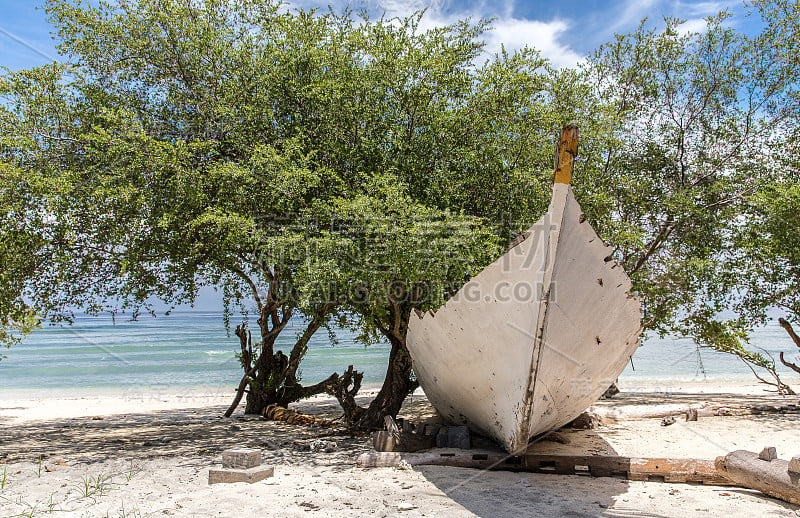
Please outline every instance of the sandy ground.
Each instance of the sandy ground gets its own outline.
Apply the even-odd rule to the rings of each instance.
[[[800,508],[755,492],[736,488],[630,481],[612,478],[495,472],[443,467],[356,469],[355,457],[370,449],[370,437],[353,437],[338,429],[305,428],[238,415],[228,420],[220,417],[229,400],[216,396],[160,396],[151,398],[115,397],[0,401],[0,516],[136,517],[143,516],[231,517],[242,516],[582,516],[646,517],[667,516],[800,516]],[[592,430],[561,430],[569,444],[542,440],[529,451],[545,453],[712,458],[736,449],[759,450],[766,445],[776,446],[781,459],[800,453],[800,415],[765,415],[738,417],[707,417],[662,428],[658,418],[619,420]],[[776,399],[756,390],[724,390],[715,392],[625,393],[598,404],[607,410],[632,404],[777,402],[783,404],[797,400]],[[208,469],[217,466],[222,450],[236,446],[261,448],[264,463],[275,467],[275,477],[253,484],[208,484]],[[415,395],[400,414],[415,420],[434,420],[435,413],[423,396]],[[336,401],[320,397],[296,405],[298,409],[332,418],[338,416]],[[303,445],[318,438],[336,443],[336,450],[325,454],[303,451]]]

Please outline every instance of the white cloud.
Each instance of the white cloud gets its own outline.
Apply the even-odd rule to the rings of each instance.
[[[678,31],[682,34],[686,34],[690,32],[698,33],[702,33],[706,31],[707,27],[707,23],[706,19],[702,18],[694,18],[686,21],[678,26]]]
[[[737,0],[704,1],[700,2],[677,0],[623,0],[616,8],[608,11],[609,19],[614,19],[610,23],[610,32],[627,32],[637,25],[643,18],[648,17],[650,23],[659,23],[663,15],[669,15],[688,20],[682,28],[686,31],[701,31],[705,29],[704,17],[715,15],[726,8],[735,9],[738,4]]]
[[[520,4],[521,0],[503,0],[499,1],[479,0],[364,0],[328,0],[337,12],[348,5],[357,13],[361,8],[374,15],[403,18],[419,10],[427,9],[420,26],[423,30],[452,23],[469,17],[473,20],[494,17],[493,29],[483,35],[488,54],[498,52],[503,44],[507,50],[512,51],[527,45],[538,50],[557,67],[571,67],[581,62],[584,57],[570,45],[565,35],[579,27],[583,30],[580,37],[585,39],[575,45],[582,49],[595,46],[610,39],[613,33],[625,33],[634,29],[643,18],[648,17],[650,23],[660,25],[662,15],[670,15],[688,19],[681,27],[682,31],[702,32],[706,29],[703,17],[713,15],[726,8],[735,9],[741,0],[613,0],[606,7],[590,12],[576,12],[571,18],[554,18],[546,21],[515,16],[515,6]],[[291,0],[292,5],[308,7],[320,4],[319,0]]]
[[[627,30],[632,26],[636,25],[644,18],[650,15],[654,12],[654,7],[660,0],[626,0],[621,7],[621,12],[617,13],[613,12],[607,12],[608,15],[613,16],[614,20],[610,27],[610,32],[617,32],[623,29]]]
[[[502,46],[509,52],[528,46],[537,49],[557,67],[573,67],[584,57],[560,41],[560,37],[569,27],[568,21],[557,19],[549,21],[532,20],[514,17],[514,1],[507,0],[501,4],[488,5],[485,1],[472,8],[458,11],[450,9],[447,0],[384,0],[376,4],[377,9],[384,12],[389,16],[403,17],[423,8],[427,10],[421,24],[422,29],[447,25],[468,17],[475,21],[483,17],[494,17],[493,29],[482,35],[486,44],[485,51],[490,54],[499,52]]]
[[[495,29],[486,35],[487,47],[487,52],[498,52],[503,44],[507,50],[519,49],[527,45],[540,51],[544,57],[549,58],[555,67],[573,67],[582,59],[581,55],[559,41],[559,36],[568,29],[568,24],[561,20],[554,20],[549,22],[521,19],[511,17],[499,19],[495,22]]]
[[[737,2],[727,1],[686,2],[679,1],[674,2],[673,11],[677,16],[702,17],[713,15],[727,8],[731,8],[736,7]]]

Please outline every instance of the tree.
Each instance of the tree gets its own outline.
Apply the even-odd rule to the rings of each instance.
[[[763,182],[746,200],[742,219],[733,224],[729,241],[730,255],[721,268],[721,278],[726,288],[737,294],[729,305],[738,317],[729,323],[740,330],[741,341],[747,342],[747,330],[757,325],[763,325],[771,319],[768,310],[775,308],[784,315],[778,320],[794,344],[800,345],[791,323],[797,323],[798,258],[795,247],[798,204],[796,155],[798,140],[798,92],[795,69],[800,62],[796,49],[800,36],[800,8],[794,3],[777,0],[752,2],[764,25],[763,31],[751,41],[768,71],[764,76],[764,83],[779,94],[764,108],[771,131],[770,138],[763,143]],[[755,374],[761,381],[775,386],[780,393],[794,394],[792,388],[780,379],[775,359],[769,355],[754,353],[771,374],[772,381]],[[787,360],[783,352],[779,356],[780,364],[798,373],[798,363]]]
[[[797,245],[800,234],[800,188],[796,180],[789,181],[788,175],[782,174],[786,182],[777,182],[765,188],[751,198],[748,214],[747,224],[741,227],[735,237],[735,258],[736,272],[730,276],[729,282],[742,292],[736,307],[743,321],[749,324],[762,324],[769,320],[768,309],[777,307],[783,315],[778,321],[795,345],[800,349],[800,340],[792,325],[800,322],[800,252]],[[779,358],[782,364],[800,375],[800,363],[789,361],[781,351]],[[794,393],[790,387],[784,384],[781,390],[790,394]]]
[[[756,44],[726,25],[727,12],[707,19],[707,27],[701,33],[682,32],[681,20],[666,17],[663,30],[649,27],[645,20],[632,34],[620,35],[598,49],[582,69],[604,122],[599,144],[582,153],[585,165],[575,180],[575,189],[589,219],[608,243],[615,247],[615,256],[633,279],[634,288],[643,301],[645,329],[663,335],[668,333],[695,338],[698,344],[737,355],[750,365],[762,367],[775,374],[773,362],[745,348],[746,329],[736,320],[720,320],[719,313],[730,308],[736,290],[723,281],[725,265],[729,264],[728,248],[735,224],[744,214],[749,196],[768,183],[769,144],[778,115],[771,108],[784,96],[784,87],[776,79],[775,61]],[[587,106],[578,99],[575,106]]]
[[[800,43],[800,7],[797,3],[779,0],[753,2],[764,24],[764,31],[754,40],[771,61],[772,68],[769,80],[782,89],[782,97],[770,108],[777,122],[768,148],[767,181],[764,186],[748,198],[744,221],[736,227],[731,239],[732,257],[725,278],[726,283],[739,294],[733,306],[743,327],[766,324],[771,318],[769,310],[774,309],[783,315],[777,320],[793,344],[800,348],[800,338],[794,328],[800,321],[800,249],[797,244],[800,237],[800,168],[797,160],[800,112],[796,71],[800,58],[797,48]],[[778,356],[781,364],[800,375],[800,361],[788,359],[782,351]],[[786,383],[777,382],[778,389],[789,394],[795,393]]]
[[[225,294],[227,319],[235,308],[256,305],[259,336],[253,341],[245,324],[236,328],[245,373],[230,412],[247,391],[247,412],[260,412],[270,403],[283,404],[332,386],[336,376],[310,387],[300,386],[297,370],[311,335],[337,314],[359,315],[366,335],[387,328],[395,350],[402,352],[404,330],[395,330],[392,299],[371,297],[372,305],[332,290],[346,278],[379,294],[390,271],[372,277],[338,253],[355,239],[330,230],[325,218],[337,217],[361,223],[361,208],[372,207],[371,222],[387,207],[387,195],[406,205],[396,227],[382,224],[380,233],[419,239],[425,226],[409,217],[415,210],[442,227],[442,250],[476,249],[464,267],[451,267],[451,256],[438,252],[426,258],[445,262],[431,267],[432,281],[464,279],[470,264],[484,265],[487,243],[457,229],[476,225],[476,219],[433,206],[441,192],[430,188],[481,167],[482,155],[464,157],[461,136],[473,152],[484,132],[469,133],[469,124],[501,104],[483,105],[472,68],[481,46],[473,41],[486,25],[463,22],[419,34],[419,14],[400,22],[386,20],[353,22],[349,13],[283,12],[276,3],[261,1],[210,1],[199,4],[178,1],[132,0],[86,7],[74,2],[51,0],[46,6],[58,33],[65,62],[5,76],[0,86],[7,101],[2,113],[3,128],[10,137],[2,160],[50,186],[35,202],[44,204],[46,246],[54,261],[46,275],[25,275],[26,289],[34,308],[49,320],[72,319],[69,308],[77,306],[90,312],[151,311],[154,297],[170,304],[193,301],[200,285],[219,285]],[[376,407],[395,413],[413,383],[407,352],[394,355],[387,374],[392,380]],[[294,315],[304,314],[306,324],[288,355],[274,349],[275,340]],[[492,68],[496,75],[542,61],[530,54]],[[400,271],[401,280],[418,278],[406,263]],[[494,169],[495,179],[508,183],[502,173],[514,168]],[[498,191],[493,203],[514,206]],[[395,253],[382,259],[405,262],[408,257]],[[412,305],[402,306],[405,321]],[[360,225],[361,234],[376,230]],[[398,185],[389,189],[386,177]]]
[[[35,218],[23,210],[19,198],[30,192],[24,186],[24,175],[17,169],[7,164],[0,164],[0,346],[9,347],[21,340],[38,326],[38,315],[24,300],[24,280],[33,276],[37,266],[44,258],[38,254],[42,244],[41,238],[37,236]]]
[[[41,229],[51,261],[48,270],[19,271],[13,282],[24,279],[24,291],[36,312],[51,320],[70,320],[73,306],[90,312],[151,311],[154,297],[170,304],[193,301],[201,285],[219,286],[225,294],[227,320],[236,306],[256,305],[259,336],[253,345],[243,325],[238,328],[246,374],[238,396],[248,387],[247,412],[260,412],[269,402],[283,404],[325,389],[325,383],[303,387],[296,372],[310,335],[323,324],[330,305],[307,305],[297,294],[296,273],[306,259],[305,230],[296,224],[311,201],[344,194],[351,188],[330,167],[347,157],[323,151],[334,144],[326,135],[341,135],[359,123],[357,114],[345,112],[330,93],[355,60],[347,51],[350,26],[332,17],[302,12],[281,13],[276,2],[207,2],[200,4],[143,0],[87,7],[72,2],[50,1],[46,6],[58,31],[65,62],[5,76],[0,88],[7,101],[1,112],[4,134],[3,165],[22,171],[25,180],[40,179],[50,187],[20,210],[31,211],[41,205],[46,216]],[[301,309],[310,316],[289,355],[274,350],[275,339]]]

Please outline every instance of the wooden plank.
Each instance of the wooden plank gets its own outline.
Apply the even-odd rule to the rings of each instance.
[[[471,468],[478,469],[560,474],[583,474],[598,477],[620,477],[632,480],[669,482],[676,483],[700,483],[710,485],[732,485],[730,481],[718,473],[713,460],[661,458],[638,458],[614,456],[527,455],[516,457],[495,453],[448,453],[435,452],[406,454],[395,453],[368,452],[359,456],[357,463],[358,467],[393,467],[404,461],[411,465],[434,465]]]
[[[659,418],[673,416],[687,415],[692,412],[701,417],[720,416],[733,416],[771,414],[800,414],[800,405],[792,404],[779,405],[753,404],[687,403],[679,404],[643,405],[627,405],[616,407],[594,406],[589,408],[589,411],[595,413],[601,417],[615,420],[630,419]]]
[[[553,183],[570,184],[574,165],[574,159],[578,151],[578,127],[574,125],[570,125],[562,128],[562,132],[555,157]]]
[[[758,453],[742,450],[738,450],[716,459],[716,465],[717,471],[738,485],[756,490],[791,503],[800,505],[800,474],[789,471],[789,461],[778,459],[769,461],[760,459]]]

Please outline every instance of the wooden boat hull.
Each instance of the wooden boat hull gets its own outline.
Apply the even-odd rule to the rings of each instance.
[[[532,437],[567,424],[598,399],[622,371],[640,343],[641,305],[631,291],[632,283],[620,266],[609,257],[612,252],[586,221],[568,183],[555,182],[549,212],[524,234],[528,236],[471,280],[439,310],[411,316],[406,341],[412,357],[415,373],[430,402],[450,422],[467,425],[479,433],[493,437],[511,453],[523,451]]]

